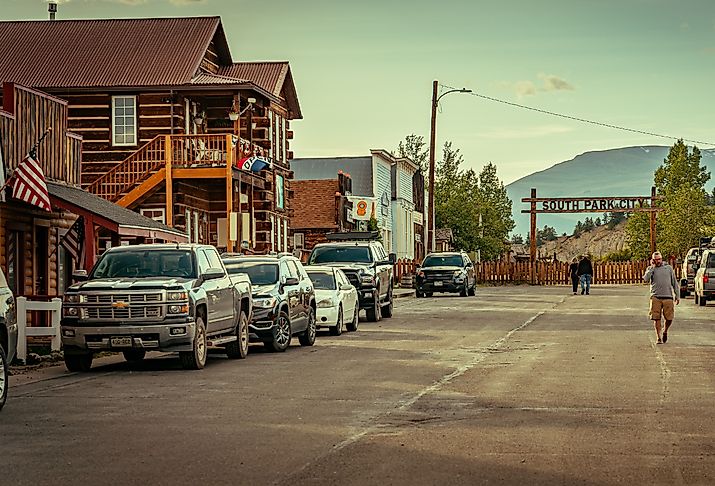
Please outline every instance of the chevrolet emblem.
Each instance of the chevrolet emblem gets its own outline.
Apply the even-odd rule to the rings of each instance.
[[[125,308],[129,306],[129,303],[121,301],[117,301],[119,302],[113,302],[112,305],[113,308]]]

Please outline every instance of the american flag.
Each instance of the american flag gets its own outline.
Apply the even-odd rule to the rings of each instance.
[[[84,262],[84,222],[82,217],[79,217],[76,221],[63,237],[60,242],[61,246],[70,254],[81,269]]]
[[[37,161],[35,152],[31,151],[15,170],[13,174],[13,186],[12,197],[51,212],[51,205],[43,171]]]

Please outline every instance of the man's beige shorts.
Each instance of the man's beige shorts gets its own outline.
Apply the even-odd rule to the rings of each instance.
[[[674,301],[671,299],[660,299],[654,296],[652,296],[650,300],[649,316],[651,320],[660,320],[662,315],[665,319],[672,321],[674,318]]]

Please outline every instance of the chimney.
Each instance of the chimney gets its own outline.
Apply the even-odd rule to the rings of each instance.
[[[50,21],[54,21],[55,19],[58,6],[57,1],[49,1],[48,4],[49,19]]]

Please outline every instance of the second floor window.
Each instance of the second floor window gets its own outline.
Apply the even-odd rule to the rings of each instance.
[[[114,146],[133,145],[137,145],[137,129],[136,96],[116,96],[112,98],[112,141]]]
[[[276,207],[281,209],[285,209],[284,190],[284,176],[276,174]]]

